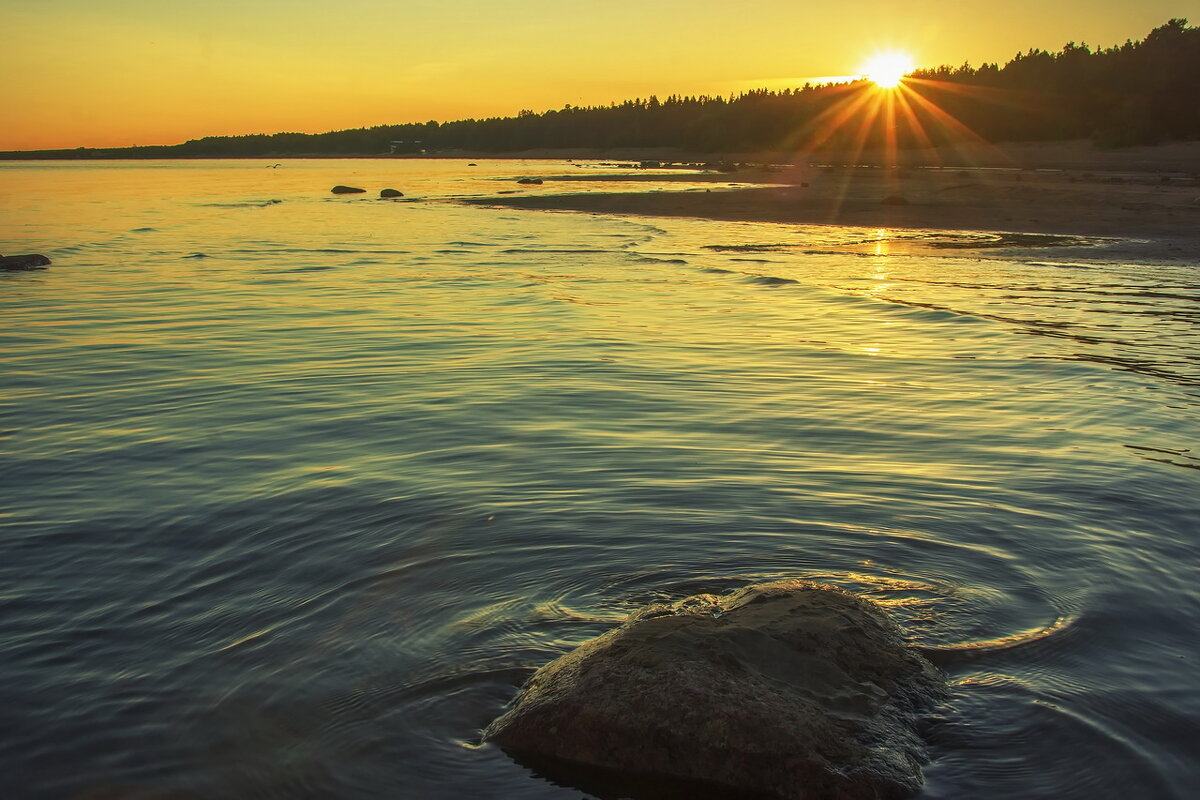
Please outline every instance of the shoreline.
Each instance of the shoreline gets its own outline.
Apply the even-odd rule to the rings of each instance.
[[[512,180],[520,176],[520,164],[537,164],[541,185],[513,187],[500,196],[456,198],[462,204],[563,212],[815,226],[835,226],[908,233],[876,237],[898,243],[890,252],[1017,250],[1083,258],[1149,260],[1200,265],[1200,141],[1114,149],[1098,148],[1086,141],[1067,142],[957,143],[916,150],[795,153],[690,153],[672,148],[591,150],[542,149],[498,154],[459,151],[417,154],[319,154],[283,156],[51,159],[51,163],[172,161],[367,160],[380,162],[485,160],[512,165]],[[954,232],[1016,234],[1005,237],[953,236]],[[31,160],[6,158],[7,165],[18,166]],[[622,183],[640,184],[635,192],[621,190]],[[1042,235],[1041,241],[1020,234]]]
[[[567,175],[544,178],[544,185],[500,198],[463,198],[465,204],[539,210],[656,217],[684,217],[725,221],[933,231],[970,231],[1045,235],[1047,244],[1075,249],[1080,237],[1106,240],[1103,256],[1200,262],[1200,143],[1160,146],[1153,161],[1145,148],[1115,155],[1055,145],[1025,148],[1038,158],[1007,161],[1007,165],[882,167],[818,165],[744,168],[737,171],[676,176],[656,173],[610,176]],[[650,192],[570,191],[570,184],[581,181],[658,182],[662,187]],[[672,182],[713,183],[713,188],[670,191]],[[1079,250],[1101,255],[1093,243]],[[982,249],[944,243],[962,251]],[[1038,245],[1023,241],[1018,250]],[[1028,163],[1066,165],[1029,167]]]

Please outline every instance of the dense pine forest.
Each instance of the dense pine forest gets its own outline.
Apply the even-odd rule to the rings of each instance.
[[[977,137],[991,141],[1043,141],[1088,138],[1105,147],[1200,139],[1200,29],[1175,18],[1150,32],[1144,40],[1096,50],[1070,42],[1057,52],[1030,49],[1002,65],[990,63],[918,70],[896,92],[881,92],[865,81],[773,91],[757,90],[730,97],[701,96],[636,99],[601,107],[565,107],[540,113],[524,110],[514,117],[388,125],[315,134],[286,133],[209,137],[169,146],[13,152],[0,153],[5,158],[280,157],[294,155],[368,155],[458,151],[498,154],[537,149],[673,148],[698,153],[793,152],[883,145],[917,146]]]

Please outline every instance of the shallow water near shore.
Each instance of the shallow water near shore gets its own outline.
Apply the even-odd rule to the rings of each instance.
[[[324,160],[267,165],[245,161],[0,164],[0,252],[45,252],[54,267],[0,276],[4,350],[0,353],[0,794],[6,797],[571,798],[580,793],[542,780],[477,738],[533,670],[649,602],[794,576],[836,583],[881,601],[947,671],[952,699],[930,718],[926,798],[1188,798],[1200,774],[1198,530],[1200,486],[1200,265],[1142,264],[1083,249],[908,252],[905,232],[594,216],[463,207],[452,199],[517,190],[516,178],[593,168],[562,163]],[[329,186],[362,185],[370,195],[333,197]],[[385,186],[406,192],[400,203],[371,199]]]

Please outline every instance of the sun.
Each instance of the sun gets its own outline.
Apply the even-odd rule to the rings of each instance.
[[[863,66],[862,75],[871,81],[878,87],[884,89],[894,89],[899,86],[905,75],[914,70],[915,66],[912,58],[908,54],[897,51],[876,54]]]

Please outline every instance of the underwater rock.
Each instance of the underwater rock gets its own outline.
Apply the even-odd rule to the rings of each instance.
[[[30,270],[49,265],[53,262],[47,257],[40,254],[25,254],[27,255],[4,256],[0,255],[0,269],[12,271]]]
[[[335,185],[330,191],[335,194],[365,193],[366,190],[361,188],[353,187],[342,185]]]
[[[386,188],[380,191],[380,198],[395,198],[404,196],[402,192],[391,188]]]
[[[653,605],[634,614],[618,628],[588,642],[538,670],[523,687],[510,709],[487,728],[483,737],[541,773],[583,788],[599,774],[624,782],[622,791],[630,796],[679,796],[769,797],[793,800],[873,800],[908,796],[921,788],[925,747],[915,728],[920,713],[943,696],[944,682],[936,668],[903,641],[901,631],[879,606],[834,586],[791,580],[750,586],[727,596],[697,595],[670,605]],[[628,778],[645,778],[646,793],[628,789]],[[711,794],[697,793],[696,785],[712,787]],[[663,793],[664,782],[677,788]]]
[[[517,181],[518,184],[533,185],[539,185],[543,184],[543,180],[536,178],[522,178]]]

